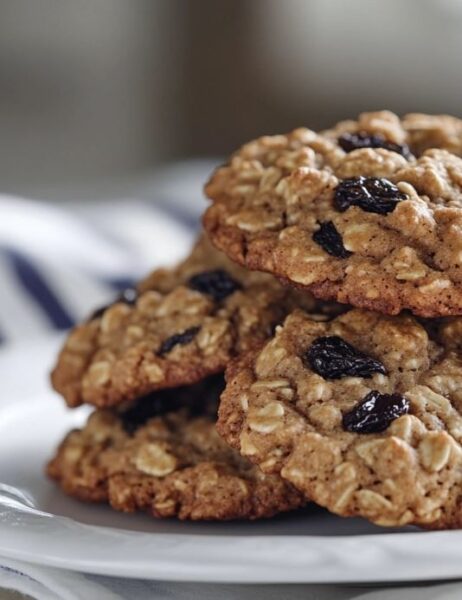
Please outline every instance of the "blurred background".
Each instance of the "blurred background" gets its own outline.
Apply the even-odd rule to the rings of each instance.
[[[162,166],[194,158],[199,180],[211,164],[199,162],[205,158],[218,159],[249,138],[265,133],[286,131],[303,123],[317,129],[366,109],[389,108],[400,113],[408,111],[446,112],[461,116],[462,71],[460,67],[462,0],[201,0],[39,0],[0,0],[0,191],[59,200],[76,197],[108,196],[148,184]]]

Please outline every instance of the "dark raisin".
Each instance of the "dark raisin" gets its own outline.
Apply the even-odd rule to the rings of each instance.
[[[338,379],[347,376],[369,378],[375,373],[379,373],[386,374],[386,368],[380,361],[369,356],[354,347],[338,336],[318,337],[311,345],[303,357],[304,362],[316,373],[327,379]]]
[[[170,352],[175,346],[180,345],[185,345],[191,342],[200,330],[200,326],[196,326],[187,329],[180,333],[175,334],[165,340],[161,345],[157,353],[160,357]]]
[[[138,292],[136,288],[127,288],[121,292],[112,303],[103,306],[98,308],[92,313],[88,319],[90,321],[97,318],[101,317],[109,307],[116,303],[120,302],[129,305],[134,305],[138,297]]]
[[[405,194],[401,193],[397,187],[388,180],[384,178],[365,177],[361,176],[353,178],[342,180],[336,188],[334,199],[334,204],[337,209],[342,212],[346,211],[350,206],[357,206],[367,212],[382,214],[387,214],[393,211],[399,202],[407,198]]]
[[[191,416],[207,415],[212,418],[216,416],[217,403],[220,395],[224,388],[224,379],[222,374],[206,378],[197,384],[156,391],[135,401],[127,408],[118,414],[125,431],[131,435],[140,427],[146,423],[149,419],[186,408]]]
[[[352,254],[345,249],[342,238],[332,221],[321,223],[319,230],[313,234],[312,239],[326,251],[331,255],[338,258],[347,258]]]
[[[89,321],[102,317],[105,312],[110,305],[106,305],[99,307],[92,312],[88,318],[88,322]]]
[[[171,392],[177,392],[176,388],[172,390],[164,390],[150,394],[136,400],[131,407],[119,414],[125,431],[130,434],[134,433],[138,428],[146,423],[149,419],[162,415],[180,408],[180,404],[177,400],[177,395]]]
[[[382,394],[377,391],[373,390],[351,411],[343,415],[343,428],[347,431],[358,433],[376,433],[384,431],[390,424],[395,419],[409,412],[409,401],[404,397],[399,394]]]
[[[338,143],[345,152],[350,152],[357,149],[366,148],[381,148],[398,153],[408,160],[410,160],[414,158],[407,144],[400,144],[387,141],[382,135],[370,135],[361,132],[359,133],[343,133],[338,139]]]
[[[234,279],[223,269],[217,269],[196,274],[189,279],[188,284],[190,288],[199,292],[210,296],[216,301],[220,301],[242,288],[241,284]]]

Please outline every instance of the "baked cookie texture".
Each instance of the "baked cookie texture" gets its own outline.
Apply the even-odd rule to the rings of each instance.
[[[185,261],[174,269],[158,269],[139,284],[137,290],[129,290],[111,305],[98,311],[86,322],[76,327],[67,338],[51,377],[54,389],[63,395],[68,405],[74,407],[84,402],[100,407],[107,407],[143,396],[155,390],[194,383],[211,374],[223,371],[230,358],[247,350],[270,335],[275,325],[280,323],[296,302],[314,310],[319,305],[311,296],[295,294],[282,286],[273,278],[265,274],[248,272],[234,264],[213,248],[206,239],[202,238]]]
[[[204,215],[204,225],[213,243],[235,261],[250,269],[270,272],[286,282],[310,290],[315,296],[389,314],[409,309],[423,318],[462,314],[462,158],[462,121],[453,117],[410,114],[401,119],[390,111],[362,113],[357,120],[341,122],[332,129],[318,133],[302,127],[286,135],[266,136],[246,144],[223,166],[217,169],[205,187],[206,194],[213,202]]]
[[[226,445],[215,430],[215,419],[209,415],[194,416],[186,408],[137,422],[107,408],[94,411],[82,429],[72,431],[65,438],[47,468],[48,475],[59,483],[64,492],[81,500],[95,502],[108,502],[114,509],[126,512],[146,511],[156,517],[177,517],[181,519],[204,520],[259,519],[300,507],[306,503],[302,495],[276,475],[266,475]]]
[[[227,385],[220,404],[218,430],[230,444],[267,473],[279,474],[315,502],[342,516],[362,516],[381,526],[399,526],[413,524],[430,528],[454,528],[462,526],[462,318],[420,322],[409,315],[392,317],[354,309],[330,321],[314,321],[303,311],[295,310],[277,330],[274,338],[231,365],[227,373]]]

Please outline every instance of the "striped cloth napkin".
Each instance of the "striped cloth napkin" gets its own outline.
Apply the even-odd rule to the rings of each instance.
[[[151,201],[130,199],[91,203],[74,203],[64,208],[8,196],[0,196],[0,338],[3,348],[0,352],[0,364],[8,364],[7,354],[15,347],[66,329],[85,317],[96,306],[105,304],[120,290],[157,266],[172,264],[186,254],[196,234],[203,205],[200,194],[200,183],[204,177],[204,168],[185,165],[180,176],[177,171],[167,173],[163,184],[156,187]],[[371,594],[353,586],[294,585],[290,586],[186,584],[132,580],[96,576],[27,564],[0,557],[0,598],[5,598],[1,588],[15,590],[39,600],[91,600],[212,599],[269,600],[283,598],[289,600],[310,600],[364,598],[370,600],[422,600],[438,598],[452,600],[461,597],[461,587],[455,585],[375,591]],[[7,388],[18,390],[14,373],[5,373],[4,381],[0,383],[0,398]]]
[[[129,200],[89,204],[63,209],[13,197],[0,196],[0,343],[31,339],[54,330],[65,330],[85,317],[93,307],[106,303],[121,289],[126,287],[155,267],[171,264],[186,254],[191,243],[198,223],[194,218],[199,210],[199,201],[185,210],[183,220],[179,220],[177,212],[165,202],[159,208],[147,202]]]

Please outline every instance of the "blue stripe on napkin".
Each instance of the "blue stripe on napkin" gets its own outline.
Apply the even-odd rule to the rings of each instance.
[[[6,254],[17,276],[18,280],[26,291],[43,311],[53,326],[58,329],[68,329],[74,325],[74,321],[71,316],[50,287],[42,275],[29,259],[17,251],[7,249]]]

